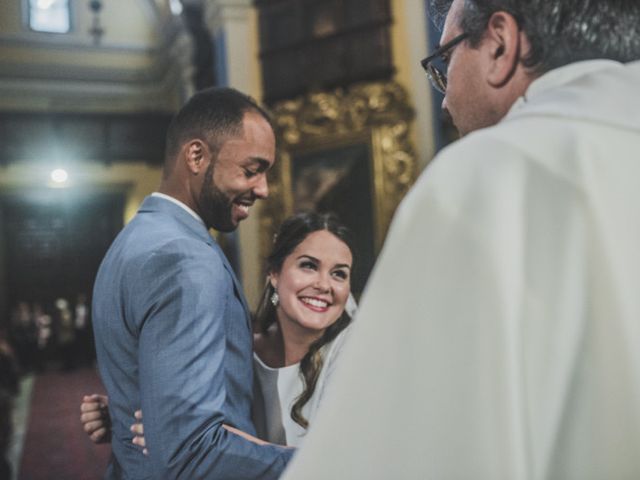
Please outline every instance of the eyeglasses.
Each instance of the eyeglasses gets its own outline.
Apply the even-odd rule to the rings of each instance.
[[[447,55],[456,46],[468,37],[468,33],[462,33],[454,38],[450,41],[436,49],[433,53],[428,56],[421,61],[422,66],[433,87],[442,94],[445,94],[447,85]]]

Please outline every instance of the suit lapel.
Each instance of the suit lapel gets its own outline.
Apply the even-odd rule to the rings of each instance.
[[[225,268],[231,277],[233,281],[235,294],[241,303],[245,312],[248,325],[251,330],[251,324],[250,317],[251,319],[250,311],[243,292],[242,286],[237,278],[233,269],[229,263],[227,258],[224,254],[217,242],[211,237],[211,245],[217,253],[221,259]]]

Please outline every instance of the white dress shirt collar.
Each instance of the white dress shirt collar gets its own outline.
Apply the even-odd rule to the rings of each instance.
[[[175,204],[182,208],[186,211],[193,217],[201,223],[206,226],[204,222],[200,216],[193,210],[185,204],[175,198],[165,194],[158,192],[153,192],[150,196],[162,198],[166,200],[170,201]]]

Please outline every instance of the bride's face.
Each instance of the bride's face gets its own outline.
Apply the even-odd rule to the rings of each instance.
[[[340,318],[344,310],[350,291],[352,256],[350,249],[343,241],[328,231],[320,230],[309,234],[284,261],[280,271],[271,275],[271,283],[277,289],[280,300],[277,311],[281,327],[293,326],[314,333],[321,333]]]

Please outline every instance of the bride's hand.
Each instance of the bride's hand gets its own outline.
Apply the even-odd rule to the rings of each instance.
[[[84,430],[94,444],[110,443],[111,439],[111,427],[110,416],[108,408],[108,397],[104,395],[94,394],[83,396],[82,402],[80,407],[81,413],[80,419]]]
[[[144,435],[144,427],[142,421],[142,412],[143,411],[139,410],[134,413],[134,416],[137,422],[131,425],[130,429],[133,434],[134,432],[134,438],[132,439],[132,443],[141,447],[143,447],[142,453],[148,456],[148,451],[146,447],[146,443]]]
[[[148,456],[148,451],[146,447],[146,443],[144,435],[144,427],[142,421],[142,410],[137,410],[134,415],[137,421],[137,422],[131,425],[130,429],[134,436],[132,443],[141,447],[143,447],[143,453]],[[260,445],[268,445],[269,443],[248,434],[228,425],[223,424],[223,428],[234,434],[241,436],[246,439]]]

